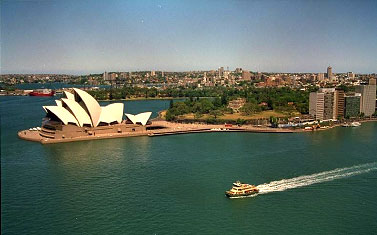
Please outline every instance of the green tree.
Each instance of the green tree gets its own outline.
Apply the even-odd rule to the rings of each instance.
[[[271,124],[271,126],[275,128],[278,127],[278,118],[273,116],[272,117],[271,115],[269,120]]]
[[[257,103],[248,102],[242,107],[241,107],[240,111],[245,114],[248,115],[250,115],[261,111],[261,107],[256,104]]]
[[[215,119],[223,114],[220,110],[211,110],[210,113],[210,115],[214,117]]]

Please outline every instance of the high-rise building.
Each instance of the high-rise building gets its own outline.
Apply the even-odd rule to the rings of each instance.
[[[151,71],[151,76],[155,76],[155,71]]]
[[[324,111],[323,118],[324,120],[335,119],[334,116],[334,92],[328,92],[324,93]]]
[[[375,113],[376,105],[376,80],[374,79],[370,79],[368,85],[361,85],[357,87],[356,88],[356,92],[361,93],[360,109],[360,113],[362,113],[366,116],[370,116]]]
[[[334,97],[334,104],[333,119],[339,119],[340,117],[344,117],[344,91],[342,90],[335,90]]]
[[[349,95],[345,95],[344,98],[344,117],[349,118],[358,116],[360,112],[360,106],[361,94],[359,93],[354,93],[356,94]]]
[[[242,68],[236,68],[235,71],[237,73],[242,73]]]
[[[311,92],[309,98],[309,114],[314,118],[318,120],[323,120],[324,114],[324,93],[316,92]]]
[[[332,79],[333,75],[332,72],[332,68],[330,65],[327,69],[327,77],[328,79]]]
[[[318,120],[323,120],[334,119],[334,96],[335,88],[323,88],[316,92],[311,92],[309,98],[309,114],[314,118]]]

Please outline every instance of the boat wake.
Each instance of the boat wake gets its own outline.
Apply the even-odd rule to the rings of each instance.
[[[276,181],[273,181],[269,183],[258,185],[257,187],[259,190],[259,194],[265,194],[273,192],[285,191],[285,190],[297,188],[319,183],[326,182],[347,177],[349,177],[365,173],[372,171],[377,170],[377,162],[372,163],[364,164],[345,168],[340,168],[310,175],[306,175],[293,178],[289,179],[284,179]]]

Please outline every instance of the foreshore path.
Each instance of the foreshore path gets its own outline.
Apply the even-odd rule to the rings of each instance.
[[[339,124],[324,128],[312,130],[307,130],[299,128],[295,129],[281,128],[273,128],[265,126],[258,126],[244,125],[240,126],[232,125],[227,125],[203,124],[197,123],[193,124],[169,122],[161,120],[154,120],[147,128],[147,130],[135,132],[125,132],[117,133],[99,134],[88,136],[83,136],[72,138],[66,138],[62,139],[54,138],[47,138],[40,135],[38,130],[23,130],[18,132],[18,136],[22,139],[39,142],[43,144],[69,142],[101,139],[120,138],[140,136],[144,136],[155,137],[159,136],[172,135],[196,133],[221,132],[241,132],[264,133],[293,133],[319,131],[325,130],[340,126]],[[377,119],[373,119],[369,120],[364,120],[359,122],[373,121],[377,121]]]

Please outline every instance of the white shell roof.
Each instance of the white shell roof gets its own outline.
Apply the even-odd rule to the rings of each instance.
[[[72,93],[67,91],[63,91],[67,99],[75,100],[74,99],[74,94],[72,94]]]
[[[145,113],[141,113],[136,115],[130,114],[125,113],[127,114],[125,114],[128,119],[134,124],[138,123],[138,122],[142,124],[144,126],[145,126],[149,119],[152,113],[153,112],[143,112]]]
[[[56,116],[66,125],[69,123],[75,123],[77,126],[78,124],[78,123],[75,117],[66,109],[62,107],[58,106],[43,106],[46,112],[50,112],[54,114]]]
[[[91,126],[93,126],[90,118],[86,111],[81,107],[79,103],[78,103],[74,100],[69,99],[65,98],[62,98],[61,101],[65,103],[71,111],[81,127],[85,124],[87,124]]]
[[[124,107],[123,103],[114,103],[100,108],[103,110],[101,111],[100,120],[99,122],[110,123],[116,121],[119,123],[121,123],[123,118],[123,111]]]
[[[55,100],[55,101],[57,105],[58,106],[62,107],[62,101],[60,100]]]
[[[51,112],[61,120],[65,125],[69,123],[74,123],[78,126],[82,127],[86,124],[96,127],[100,122],[109,123],[116,122],[121,123],[123,118],[124,103],[115,103],[102,107],[99,104],[91,95],[86,92],[79,89],[73,88],[75,95],[65,90],[64,93],[67,98],[63,98],[55,101],[58,106],[42,106],[47,113]],[[135,115],[130,114],[126,114],[127,116],[134,124],[139,123],[145,126],[151,115],[153,112],[146,112]]]
[[[97,101],[89,94],[86,92],[76,88],[73,88],[76,93],[81,99],[85,105],[87,110],[88,110],[90,118],[91,118],[93,126],[96,127],[99,123],[101,112],[101,108]]]

